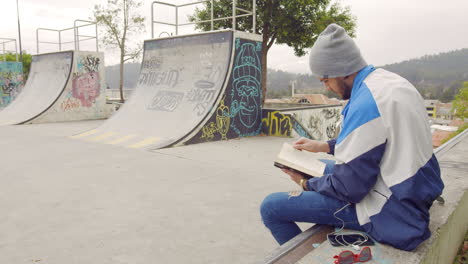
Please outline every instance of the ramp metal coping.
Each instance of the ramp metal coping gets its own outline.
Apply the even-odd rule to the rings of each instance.
[[[252,0],[252,11],[247,10],[237,7],[237,0],[232,0],[232,16],[219,18],[214,18],[214,11],[213,7],[214,3],[214,0],[200,0],[200,1],[177,5],[159,1],[153,1],[151,5],[151,38],[154,38],[154,24],[160,24],[164,25],[175,26],[175,35],[178,36],[178,29],[180,26],[184,26],[211,22],[211,31],[215,30],[214,29],[214,21],[227,20],[232,19],[232,23],[233,27],[232,30],[236,30],[236,18],[244,17],[248,16],[252,16],[252,32],[255,33],[256,25],[256,1]],[[208,20],[201,20],[193,22],[185,23],[179,23],[178,18],[178,8],[183,7],[200,4],[208,2],[210,3],[210,14],[211,18]],[[154,5],[156,4],[163,5],[173,7],[175,8],[175,23],[170,23],[159,21],[154,21]],[[237,10],[243,13],[244,14],[237,14]]]
[[[50,44],[58,44],[59,48],[59,51],[62,51],[62,44],[75,43],[75,50],[80,51],[79,42],[88,40],[95,39],[96,51],[99,52],[98,41],[98,33],[97,24],[95,21],[91,21],[76,19],[74,22],[74,26],[70,28],[61,29],[39,28],[36,29],[36,45],[37,53],[40,54],[39,47],[39,43]],[[58,33],[58,42],[53,42],[39,41],[39,31],[52,31]],[[92,26],[93,24],[95,27],[95,36],[81,35],[79,33],[79,28],[84,27]],[[72,41],[63,42],[61,38],[61,32],[71,30],[73,29],[74,33],[74,40]],[[85,23],[87,24],[77,25],[77,23]],[[80,37],[85,37],[85,39],[80,39]]]
[[[14,42],[15,48],[14,52],[16,56],[16,62],[18,62],[18,54],[17,50],[16,39],[6,38],[0,38],[0,44],[2,44],[2,49],[3,61],[6,61],[6,52],[13,52],[13,50],[6,50],[5,48],[5,44],[9,43]]]
[[[287,263],[295,263],[314,249],[312,243],[320,243],[326,240],[326,233],[333,232],[333,227],[325,225],[316,224],[284,244],[278,247],[268,256],[262,261],[257,262],[256,264],[264,264]],[[468,135],[468,129],[465,129],[463,132],[453,138],[434,150],[434,154],[439,156],[439,157],[459,143],[460,143],[463,138]],[[322,236],[325,231],[325,237]],[[297,252],[297,254],[293,253]]]

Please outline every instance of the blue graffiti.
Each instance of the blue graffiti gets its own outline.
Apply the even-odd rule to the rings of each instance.
[[[20,92],[22,87],[23,80],[22,69],[22,62],[0,62],[0,107],[2,108],[11,103],[17,96]]]
[[[302,137],[311,139],[311,137],[307,132],[297,121],[293,121],[293,128],[296,132],[298,135]]]
[[[261,79],[262,75],[261,68],[261,62],[257,46],[252,43],[245,43],[241,45],[239,39],[236,39],[236,49],[240,49],[235,61],[233,69],[233,80],[231,94],[231,107],[230,105],[232,121],[231,128],[240,136],[247,136],[258,135],[261,130],[261,122],[259,122],[261,115],[261,101],[262,97],[261,86]]]

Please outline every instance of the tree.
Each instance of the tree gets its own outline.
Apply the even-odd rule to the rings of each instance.
[[[124,72],[124,63],[136,59],[140,56],[142,49],[141,45],[135,48],[130,48],[128,44],[130,37],[144,31],[144,24],[145,18],[139,15],[136,11],[143,4],[137,0],[107,0],[107,6],[95,5],[93,13],[95,21],[100,25],[104,27],[104,35],[102,35],[101,40],[104,45],[108,47],[117,47],[120,52],[120,78],[119,82],[120,98],[120,102],[124,102],[123,92]]]
[[[355,23],[355,19],[351,14],[349,8],[343,8],[337,3],[332,4],[330,0],[256,0],[257,8],[257,22],[255,33],[263,34],[262,53],[262,100],[264,101],[266,92],[267,76],[267,58],[268,52],[274,43],[281,44],[285,44],[293,48],[296,56],[302,56],[306,54],[306,49],[312,47],[320,33],[331,23],[336,23],[344,27],[352,37],[354,35]],[[232,1],[228,0],[218,0],[214,2],[214,14],[218,17],[227,17],[232,16]],[[210,3],[206,2],[203,8],[197,8],[193,16],[189,16],[189,20],[193,22],[210,19],[211,15]],[[244,31],[251,31],[252,27],[252,17],[237,18],[236,29]],[[232,28],[232,20],[215,21],[215,29],[226,28]],[[252,1],[237,1],[237,7],[247,10],[252,10]],[[205,31],[210,30],[211,23],[198,23],[196,28]]]
[[[468,82],[464,82],[463,87],[461,88],[459,93],[455,96],[455,100],[453,101],[452,110],[454,110],[455,116],[460,118],[464,121],[465,118],[468,118]]]

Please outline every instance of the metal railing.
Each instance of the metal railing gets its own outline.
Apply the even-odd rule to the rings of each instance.
[[[0,43],[2,46],[2,53],[3,61],[6,61],[6,57],[7,53],[13,53],[13,51],[16,56],[16,62],[18,62],[18,54],[17,50],[16,39],[4,38],[0,38]],[[5,47],[5,44],[13,42],[15,47],[15,49],[13,50],[7,50]]]
[[[211,31],[215,30],[214,29],[214,22],[222,20],[228,20],[232,19],[233,30],[236,30],[236,18],[239,18],[248,16],[252,16],[252,32],[255,33],[256,23],[256,1],[252,0],[252,11],[247,10],[237,7],[237,0],[232,0],[232,16],[218,18],[214,18],[214,0],[200,0],[200,1],[177,5],[159,1],[153,1],[151,5],[151,38],[154,38],[154,24],[158,24],[171,26],[175,26],[175,35],[178,35],[179,27],[182,26],[192,25],[202,23],[211,23]],[[194,5],[205,3],[210,2],[210,20],[200,20],[193,22],[184,23],[180,23],[178,18],[179,14],[179,8]],[[168,6],[175,8],[175,23],[169,23],[161,21],[155,21],[154,16],[154,5],[156,4]],[[236,13],[240,10],[239,14]]]
[[[62,45],[65,44],[74,43],[74,50],[80,50],[80,42],[95,39],[96,44],[96,51],[99,51],[98,44],[98,36],[97,23],[93,21],[90,21],[78,19],[74,21],[74,26],[70,28],[63,29],[57,30],[58,29],[40,28],[36,28],[36,35],[37,53],[40,53],[40,43],[47,44],[55,44],[59,46],[59,51],[62,51]],[[58,42],[53,42],[39,41],[39,31],[52,31],[58,33]],[[83,35],[79,33],[80,28],[92,26],[94,25],[95,29],[95,36]],[[62,41],[62,32],[69,31],[73,29],[74,37],[73,41]],[[78,23],[86,23],[84,24],[78,25]]]

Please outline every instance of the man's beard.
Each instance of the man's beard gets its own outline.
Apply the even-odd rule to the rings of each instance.
[[[348,86],[347,84],[343,82],[344,89],[343,92],[342,99],[344,100],[348,100],[350,98],[352,90],[352,86]]]

